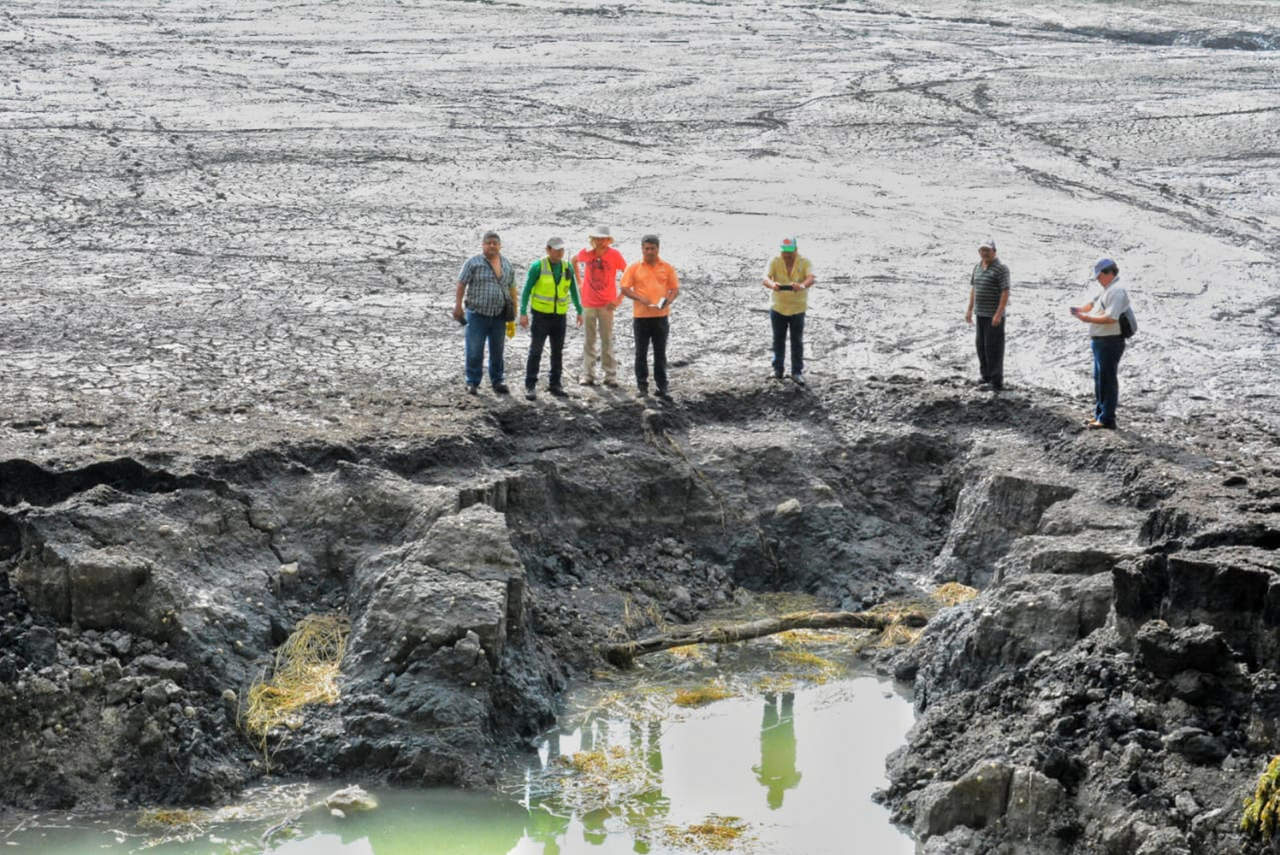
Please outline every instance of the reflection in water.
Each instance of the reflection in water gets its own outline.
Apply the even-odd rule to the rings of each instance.
[[[847,855],[851,851],[901,855],[915,851],[911,840],[888,824],[887,811],[870,800],[873,789],[883,785],[884,745],[900,743],[912,721],[910,703],[886,691],[888,684],[870,677],[857,677],[763,698],[748,693],[662,719],[619,711],[590,713],[580,727],[549,732],[542,746],[542,765],[514,782],[507,798],[452,790],[384,790],[376,793],[383,806],[370,813],[337,818],[324,811],[305,811],[297,818],[295,839],[278,839],[269,855],[662,855],[688,853],[668,838],[668,830],[706,821],[708,815],[741,816],[750,827],[755,852]],[[264,829],[278,821],[282,811],[297,811],[323,797],[323,789],[301,786],[273,810],[259,810],[238,820],[201,823],[176,840],[156,846],[155,832],[133,827],[138,815],[66,816],[19,829],[0,827],[0,841],[43,855],[138,855],[221,855],[264,851],[258,843]],[[579,752],[599,753],[586,774],[574,769]],[[805,717],[805,741],[795,739],[796,695]],[[252,798],[259,806],[270,805],[277,786]]]
[[[778,699],[772,692],[765,695],[763,716],[760,735],[761,762],[753,768],[758,781],[767,788],[767,802],[770,809],[777,810],[782,806],[784,791],[797,787],[802,775],[796,768],[796,755],[797,747],[794,724],[794,692],[784,692],[781,697],[781,708],[779,712]]]

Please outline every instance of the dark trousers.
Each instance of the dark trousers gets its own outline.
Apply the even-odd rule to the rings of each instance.
[[[976,332],[976,348],[979,360],[981,379],[997,389],[1003,386],[1003,363],[1005,347],[1005,334],[1008,318],[1002,318],[1000,325],[992,325],[990,317],[977,316],[975,320]]]
[[[666,368],[666,349],[669,332],[669,318],[665,317],[656,317],[634,318],[635,354],[635,373],[638,387],[643,390],[648,388],[649,371],[647,362],[648,350],[651,341],[653,350],[653,373],[658,392],[666,392],[668,388],[668,380]]]
[[[803,312],[791,315],[783,315],[771,309],[770,314],[773,337],[772,343],[773,355],[772,365],[775,376],[781,377],[784,373],[786,340],[789,332],[791,341],[791,375],[799,375],[803,374],[803,335],[806,316]]]
[[[566,333],[566,314],[561,314],[540,312],[535,310],[531,312],[531,336],[530,347],[527,361],[525,382],[526,388],[533,388],[536,384],[544,343],[549,338],[551,343],[549,384],[551,388],[561,387],[563,346]]]
[[[1116,413],[1118,406],[1118,365],[1125,349],[1125,339],[1120,336],[1096,337],[1091,339],[1095,393],[1095,420],[1109,427],[1116,427]]]

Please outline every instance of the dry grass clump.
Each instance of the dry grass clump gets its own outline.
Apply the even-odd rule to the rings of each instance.
[[[1240,825],[1241,830],[1265,840],[1273,839],[1280,814],[1280,756],[1275,756],[1260,777],[1253,796],[1245,800],[1243,814]]]
[[[702,645],[691,644],[671,648],[666,652],[679,659],[694,661],[700,661],[707,657]]]
[[[844,672],[844,667],[829,659],[821,656],[811,651],[795,649],[788,649],[774,653],[774,658],[783,662],[795,669],[800,669],[794,674],[789,673],[783,676],[803,679],[822,685],[832,678]]]
[[[949,582],[940,586],[932,592],[930,596],[944,607],[951,607],[976,598],[979,592],[974,588],[955,582]]]
[[[709,685],[690,689],[682,689],[675,692],[673,699],[674,704],[684,707],[698,707],[730,697],[734,694],[725,686],[718,684]]]
[[[848,641],[850,630],[842,630],[794,629],[775,634],[775,638],[785,645],[795,647],[812,645],[841,643]]]
[[[241,724],[247,732],[260,738],[265,751],[265,740],[271,731],[281,725],[294,729],[301,725],[300,708],[310,704],[335,704],[340,696],[338,685],[339,665],[344,654],[350,627],[347,617],[332,615],[312,615],[299,620],[293,632],[276,653],[274,672],[269,681],[258,680],[249,690]]]
[[[762,677],[754,683],[754,688],[760,693],[781,693],[795,690],[797,680],[795,676],[790,674],[770,674]]]
[[[892,624],[880,633],[876,643],[877,647],[888,647],[915,644],[923,634],[923,628],[915,628],[900,624]]]
[[[153,809],[140,812],[137,822],[138,828],[143,829],[163,828],[168,829],[177,827],[195,825],[204,820],[205,816],[204,812],[187,809]]]
[[[558,783],[559,799],[571,812],[579,815],[626,804],[641,794],[662,786],[658,773],[649,766],[642,752],[629,752],[625,747],[615,745],[608,748],[578,753],[557,758],[555,763],[568,773]]]
[[[687,826],[666,825],[663,829],[662,835],[666,845],[698,851],[729,851],[746,840],[745,835],[748,829],[747,823],[738,817],[710,814],[704,822],[691,824]]]

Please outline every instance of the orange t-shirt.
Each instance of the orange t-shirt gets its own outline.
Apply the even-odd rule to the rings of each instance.
[[[669,264],[660,259],[653,266],[642,261],[634,262],[627,267],[621,282],[621,288],[632,290],[648,303],[655,303],[670,291],[672,298],[679,292],[679,284],[675,269]],[[633,301],[634,318],[666,317],[670,311],[669,304],[660,309],[652,308],[637,301]]]

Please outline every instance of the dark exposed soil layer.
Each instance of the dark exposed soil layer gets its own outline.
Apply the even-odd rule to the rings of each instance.
[[[455,434],[327,447],[275,447],[239,460],[200,460],[166,471],[129,460],[64,472],[8,461],[0,573],[0,727],[14,759],[0,776],[0,801],[17,808],[221,800],[264,773],[261,756],[234,723],[246,689],[300,616],[325,611],[348,615],[352,625],[339,705],[310,708],[298,730],[271,738],[273,774],[483,786],[549,722],[565,681],[599,667],[598,641],[644,634],[767,590],[806,592],[848,610],[912,594],[918,581],[958,579],[985,588],[981,598],[935,617],[918,647],[884,657],[884,667],[915,681],[921,720],[892,762],[889,801],[933,851],[966,852],[1020,840],[1010,852],[1135,851],[1157,837],[1204,853],[1235,845],[1238,804],[1277,743],[1277,616],[1280,466],[1202,455],[1193,432],[1176,444],[1148,439],[1148,423],[1123,432],[1084,432],[1070,403],[1047,394],[990,396],[953,379],[889,378],[813,392],[739,387],[657,408],[587,396],[550,408],[498,402]]]

